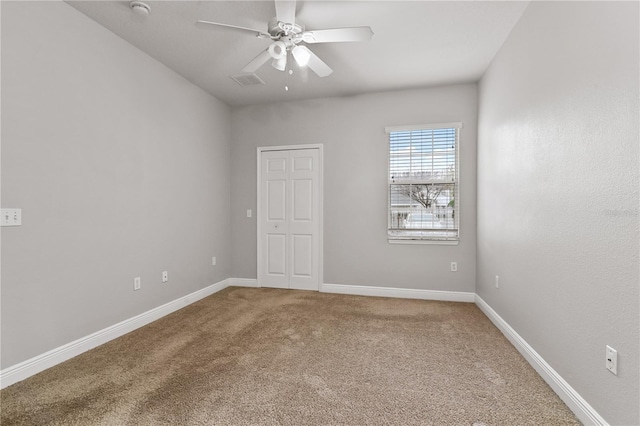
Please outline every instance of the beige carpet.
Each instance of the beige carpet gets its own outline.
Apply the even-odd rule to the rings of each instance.
[[[1,426],[20,425],[374,425],[563,425],[580,424],[570,411],[474,304],[348,296],[275,289],[228,288],[151,324],[1,391]]]

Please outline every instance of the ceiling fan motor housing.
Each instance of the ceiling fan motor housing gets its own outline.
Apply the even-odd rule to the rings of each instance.
[[[279,39],[282,37],[287,37],[296,38],[301,37],[301,35],[304,31],[304,26],[299,23],[287,23],[279,21],[275,16],[269,21],[268,26],[268,31],[273,39]]]

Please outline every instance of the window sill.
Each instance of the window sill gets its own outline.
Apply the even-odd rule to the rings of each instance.
[[[405,239],[407,240],[401,239],[388,239],[389,244],[396,244],[419,245],[458,245],[460,240],[417,240]]]

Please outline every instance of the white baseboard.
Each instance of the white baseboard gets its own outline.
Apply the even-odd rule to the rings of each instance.
[[[582,423],[586,425],[597,425],[608,426],[607,422],[546,362],[514,329],[487,304],[481,297],[476,294],[475,299],[476,304],[493,323],[507,338],[553,390],[571,410]]]
[[[355,295],[385,297],[417,299],[445,301],[464,302],[474,303],[475,299],[475,293],[469,292],[443,291],[432,290],[410,289],[385,287],[363,286],[350,285],[330,284],[321,284],[320,292]]]
[[[56,365],[107,342],[139,328],[223,289],[233,284],[234,279],[227,279],[167,303],[136,316],[74,341],[0,371],[0,389],[4,388]]]
[[[257,279],[243,278],[229,278],[229,282],[228,286],[247,287],[259,287],[258,282],[257,284]]]

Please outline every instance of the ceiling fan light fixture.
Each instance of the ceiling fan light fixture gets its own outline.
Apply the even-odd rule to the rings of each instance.
[[[292,54],[298,65],[302,67],[306,66],[309,62],[311,55],[309,51],[306,47],[302,46],[295,46],[292,50]]]
[[[280,58],[276,59],[273,59],[272,64],[273,67],[280,71],[285,71],[287,62],[286,54]]]
[[[285,43],[281,41],[277,41],[275,42],[269,46],[268,51],[271,57],[275,60],[279,60],[284,57],[286,58],[286,52],[287,52]]]

